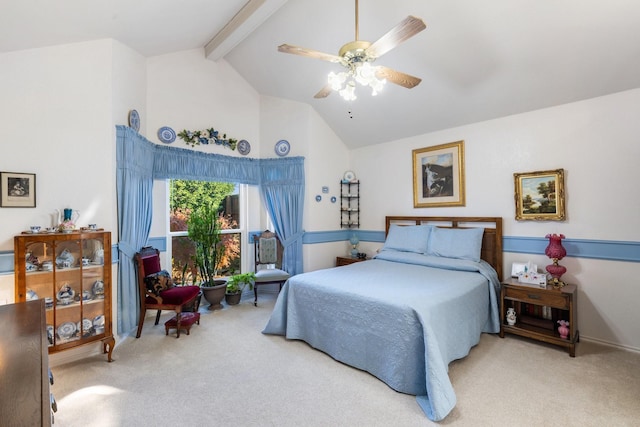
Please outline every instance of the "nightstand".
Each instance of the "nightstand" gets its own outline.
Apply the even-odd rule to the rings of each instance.
[[[558,289],[550,285],[545,288],[541,288],[531,285],[521,284],[514,279],[502,283],[500,301],[500,316],[501,322],[500,337],[504,338],[505,332],[537,340],[567,348],[571,357],[575,357],[575,345],[579,340],[579,332],[577,328],[577,286],[570,284]],[[558,320],[564,320],[569,322],[569,333],[567,338],[562,338],[558,331]],[[513,326],[508,324],[505,317],[508,308],[514,308],[516,315],[516,322]]]
[[[363,261],[367,260],[368,258],[365,259],[348,257],[336,257],[336,267],[343,266]]]

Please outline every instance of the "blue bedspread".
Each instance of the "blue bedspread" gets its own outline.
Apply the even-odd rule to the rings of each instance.
[[[294,276],[284,285],[263,333],[283,335],[287,338],[302,340],[342,362],[371,373],[399,392],[416,395],[418,403],[431,420],[437,421],[446,417],[456,404],[456,397],[448,375],[448,364],[452,361],[466,356],[472,347],[478,343],[482,332],[499,332],[499,318],[496,291],[499,286],[498,276],[488,264],[408,253],[383,251],[372,260],[335,268],[315,271]]]

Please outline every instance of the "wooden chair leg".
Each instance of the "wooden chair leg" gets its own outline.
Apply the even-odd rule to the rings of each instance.
[[[146,312],[146,309],[141,309],[140,317],[139,318],[138,327],[137,331],[136,338],[139,338],[140,337],[143,326],[145,316]]]
[[[182,305],[178,307],[177,306],[175,310],[176,312],[176,320],[177,334],[177,338],[181,337],[180,336],[181,320]]]
[[[160,318],[161,314],[161,310],[158,310],[157,313],[155,323],[155,325],[158,325]]]
[[[258,285],[254,284],[254,297],[255,295],[254,302],[254,306],[257,306],[257,301],[258,297],[257,286]]]

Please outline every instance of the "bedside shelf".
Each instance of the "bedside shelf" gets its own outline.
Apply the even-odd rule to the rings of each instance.
[[[500,314],[501,318],[500,337],[504,338],[505,333],[509,333],[567,348],[571,357],[575,357],[575,346],[579,339],[579,332],[577,328],[577,285],[567,285],[557,290],[550,285],[545,288],[538,288],[519,284],[513,279],[502,284],[500,299]],[[569,322],[569,335],[565,340],[557,331],[557,320],[565,320]],[[515,308],[517,322],[513,325],[507,324],[505,317],[507,308]],[[550,318],[546,318],[542,315],[545,311],[550,314]],[[542,307],[549,307],[551,310],[546,310]]]

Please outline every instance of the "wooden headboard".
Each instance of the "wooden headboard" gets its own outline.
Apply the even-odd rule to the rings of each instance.
[[[484,228],[483,239],[481,253],[481,258],[491,265],[497,273],[500,280],[502,280],[503,271],[502,266],[503,261],[502,244],[502,217],[433,217],[403,216],[385,216],[385,235],[387,235],[391,224],[406,225],[432,225],[440,227],[455,228]]]

